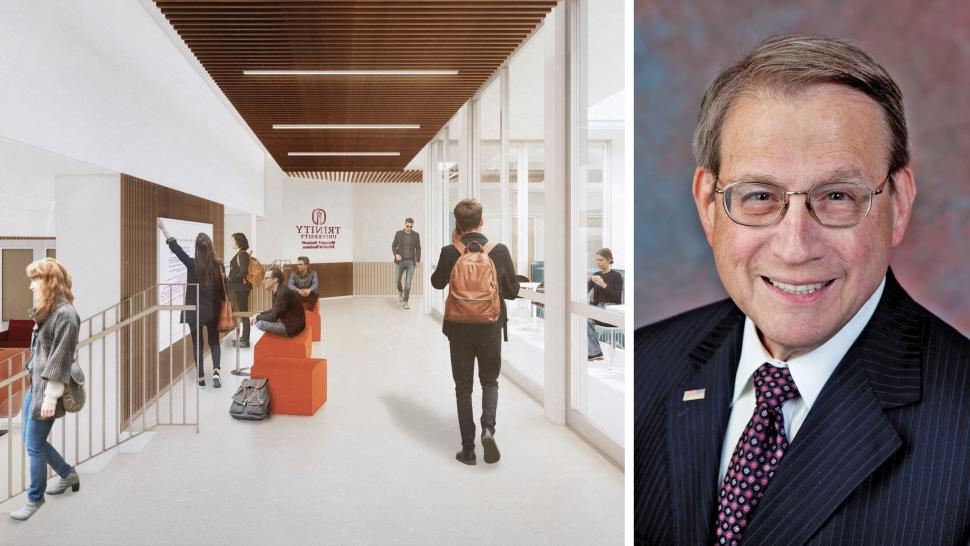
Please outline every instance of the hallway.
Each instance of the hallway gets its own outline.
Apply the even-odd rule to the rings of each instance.
[[[624,512],[623,472],[568,428],[556,426],[544,419],[542,407],[505,377],[501,378],[496,437],[503,455],[499,464],[485,465],[478,447],[478,465],[470,468],[453,460],[459,441],[447,342],[437,322],[416,310],[402,311],[392,298],[359,297],[323,300],[323,342],[314,343],[314,355],[328,358],[328,401],[313,417],[275,416],[263,423],[234,422],[227,414],[229,399],[240,379],[226,372],[234,367],[234,349],[223,346],[223,389],[201,392],[200,434],[188,429],[160,430],[139,450],[129,443],[106,464],[98,459],[81,467],[81,492],[53,498],[25,525],[2,517],[0,544],[417,544],[621,544]],[[22,505],[23,494],[0,506],[4,514]],[[480,387],[476,385],[474,405],[480,409]]]

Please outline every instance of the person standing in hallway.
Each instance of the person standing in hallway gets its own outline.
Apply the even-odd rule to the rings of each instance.
[[[243,312],[248,312],[249,298],[252,288],[247,279],[250,255],[248,251],[249,245],[247,237],[242,233],[237,232],[231,235],[233,249],[237,252],[230,262],[230,267],[227,282],[228,291],[234,299],[236,311]],[[246,348],[250,346],[250,320],[242,320],[242,335],[239,341],[239,347]]]
[[[622,304],[623,283],[624,279],[619,272],[611,269],[613,262],[613,254],[609,248],[602,248],[596,252],[595,258],[598,271],[588,278],[588,291],[592,290],[591,304],[604,309],[609,304]],[[600,360],[604,357],[599,343],[598,334],[595,327],[598,323],[592,319],[587,318],[588,361]]]
[[[220,365],[221,349],[218,329],[219,315],[226,292],[224,281],[222,263],[216,259],[212,240],[207,234],[199,232],[195,241],[195,256],[191,257],[183,250],[176,239],[170,235],[161,218],[156,222],[163,234],[170,249],[186,267],[188,284],[198,283],[198,328],[205,327],[213,365],[212,381],[215,388],[221,388],[220,373]],[[181,316],[181,322],[187,324],[190,330],[194,353],[198,369],[198,385],[205,388],[204,358],[201,340],[201,333],[197,328],[196,311],[184,311]],[[196,290],[192,287],[188,287],[185,298],[185,305],[196,305]]]
[[[11,518],[22,521],[30,518],[45,502],[44,496],[49,465],[60,477],[46,489],[46,494],[63,494],[68,488],[79,491],[79,475],[47,440],[55,420],[65,415],[62,397],[67,383],[70,379],[71,366],[78,342],[80,319],[73,305],[72,280],[63,265],[52,257],[30,263],[26,269],[34,299],[31,315],[35,323],[28,364],[30,384],[24,400],[22,417],[24,442],[29,462],[29,484],[26,503],[22,508],[10,514]]]
[[[394,255],[395,269],[395,286],[399,294],[399,301],[404,309],[409,309],[409,296],[413,274],[416,266],[420,263],[421,255],[420,235],[413,229],[414,219],[409,217],[405,219],[404,228],[396,232],[392,243],[392,251]]]
[[[297,271],[289,275],[288,285],[290,289],[296,292],[303,302],[307,304],[307,309],[313,311],[318,303],[319,297],[319,284],[317,272],[310,269],[309,257],[304,256],[297,257]]]
[[[252,319],[255,327],[263,331],[289,337],[297,336],[306,326],[306,319],[303,306],[298,293],[283,284],[283,272],[279,267],[273,266],[266,270],[262,286],[273,294],[273,307],[259,314]]]
[[[442,331],[449,339],[452,367],[462,448],[456,455],[456,460],[469,465],[476,465],[475,442],[475,428],[471,398],[473,387],[475,360],[478,359],[479,377],[483,392],[481,422],[485,463],[496,463],[500,457],[495,438],[498,385],[497,381],[501,367],[501,352],[502,334],[507,322],[505,299],[514,299],[520,291],[509,249],[503,244],[490,244],[481,231],[483,225],[482,206],[477,200],[469,198],[459,202],[454,209],[456,229],[453,235],[454,244],[442,247],[437,267],[431,277],[432,287],[443,290],[452,280],[452,272],[462,255],[469,252],[485,252],[494,265],[495,273],[494,283],[499,292],[499,313],[494,323],[466,323],[449,320],[447,309]]]

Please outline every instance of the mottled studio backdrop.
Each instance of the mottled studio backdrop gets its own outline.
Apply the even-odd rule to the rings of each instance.
[[[895,251],[892,265],[901,283],[916,300],[966,334],[970,332],[970,103],[970,0],[872,0],[736,1],[694,0],[662,2],[637,0],[635,7],[635,165],[636,325],[644,325],[725,296],[689,193],[694,166],[690,145],[699,102],[706,85],[723,65],[739,58],[762,39],[771,35],[806,32],[846,39],[865,49],[892,74],[903,90],[918,195],[906,239]]]

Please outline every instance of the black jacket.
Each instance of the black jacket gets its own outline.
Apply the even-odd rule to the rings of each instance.
[[[826,382],[753,513],[741,544],[760,545],[920,544],[945,545],[970,543],[970,489],[966,483],[970,472],[970,341],[910,298],[890,272],[875,313]],[[745,315],[729,299],[636,330],[635,341],[634,535],[636,544],[708,545],[714,542],[715,507],[720,488],[718,472],[742,343]],[[684,392],[704,390],[703,399],[685,400]]]
[[[286,329],[287,336],[292,337],[302,332],[305,327],[305,313],[299,295],[293,290],[284,285],[280,285],[274,297],[272,308],[257,315],[255,319],[270,322],[281,321]]]
[[[602,288],[588,280],[588,289],[593,291],[591,302],[593,304],[603,303],[608,304],[622,304],[622,297],[624,280],[622,276],[618,271],[612,269],[606,273],[598,271],[593,275],[603,277],[606,287]]]
[[[504,299],[516,299],[519,291],[519,284],[509,250],[504,244],[498,243],[489,254],[496,268],[497,280],[501,296],[501,312],[499,320],[494,324],[468,324],[443,321],[442,332],[452,340],[477,340],[493,335],[500,335],[507,321],[507,309]],[[437,289],[442,289],[449,283],[451,272],[460,255],[458,249],[452,245],[442,247],[437,266],[431,277],[431,285]],[[484,235],[478,232],[472,232],[462,235],[461,240],[466,247],[474,242],[484,247],[488,241]]]
[[[405,231],[403,229],[397,231],[392,242],[392,254],[401,255],[405,259],[403,250],[404,244]],[[411,234],[414,238],[414,255],[409,259],[413,259],[417,262],[421,262],[421,250],[420,237],[417,231],[412,230]]]
[[[230,262],[230,267],[227,279],[227,286],[230,291],[237,292],[243,292],[251,290],[251,286],[246,280],[249,263],[249,255],[247,251],[240,249]]]
[[[207,285],[199,285],[199,326],[209,324],[213,321],[218,321],[220,308],[225,300],[225,288],[222,273],[220,272],[215,276],[218,280]],[[195,259],[188,256],[178,243],[176,239],[172,237],[166,241],[170,249],[187,268],[187,284],[199,283],[195,267]],[[185,305],[196,305],[196,292],[195,287],[187,287],[185,298]],[[180,319],[181,323],[195,324],[195,311],[183,311]],[[221,262],[216,261],[217,270],[221,270]]]

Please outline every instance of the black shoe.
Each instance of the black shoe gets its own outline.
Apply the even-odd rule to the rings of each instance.
[[[214,389],[215,388],[221,388],[221,383],[219,374],[218,370],[215,370],[213,374],[213,379],[212,377]]]
[[[198,386],[204,388],[206,385],[205,379],[200,377],[198,381]]]
[[[484,461],[488,464],[492,464],[498,462],[500,459],[500,453],[494,438],[494,432],[489,429],[485,429],[482,433],[481,440],[484,451]]]
[[[468,449],[462,449],[456,453],[456,460],[464,464],[469,465],[476,465],[477,463],[474,448]]]
[[[588,361],[592,361],[603,360],[604,356],[603,353],[597,353],[597,354],[590,356],[588,356]]]
[[[250,342],[247,340],[241,340],[238,346],[241,348],[249,348],[250,346]]]

